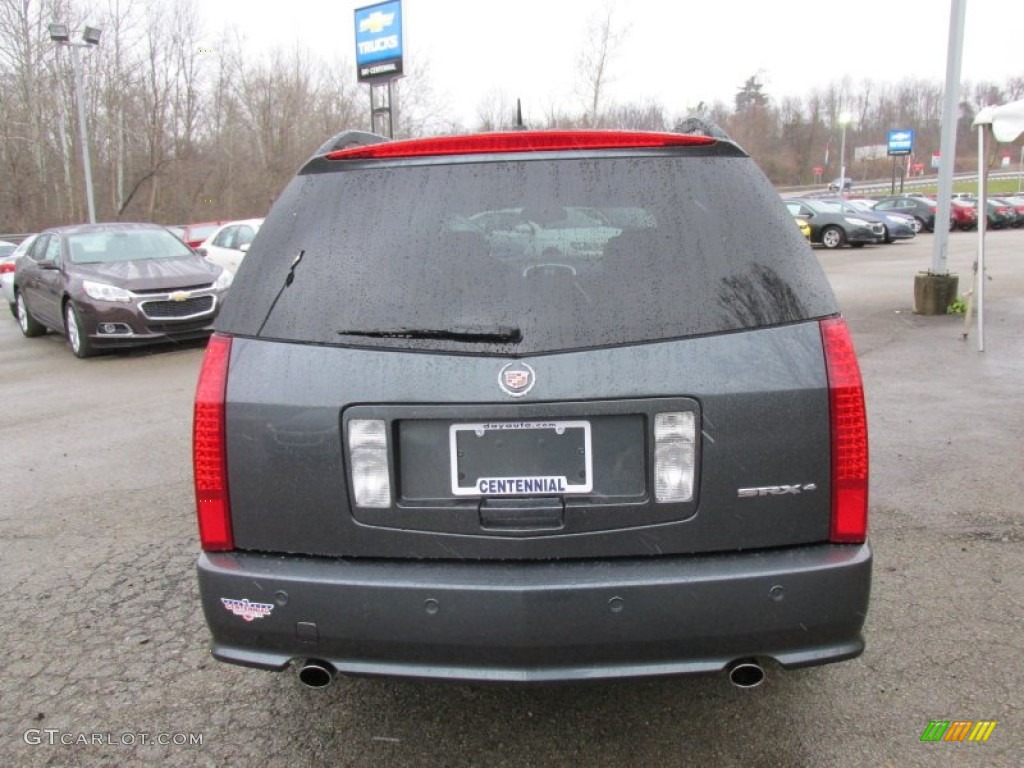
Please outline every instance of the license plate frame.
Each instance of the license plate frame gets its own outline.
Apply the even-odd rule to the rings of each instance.
[[[593,458],[591,422],[585,419],[557,420],[533,420],[452,423],[449,428],[449,445],[452,494],[457,497],[476,497],[487,498],[577,495],[591,493],[593,489]],[[472,484],[460,484],[459,444],[461,437],[464,447],[468,444],[466,432],[469,438],[492,439],[499,433],[509,436],[514,443],[513,450],[530,448],[545,444],[548,439],[563,441],[578,454],[578,446],[583,448],[582,462],[576,460],[571,467],[557,467],[553,474],[536,473],[491,474],[472,478]],[[512,455],[511,451],[502,458],[506,460],[518,461],[522,467],[530,463],[530,456]],[[580,467],[585,474],[582,482],[577,478]],[[562,468],[576,471],[561,472]]]

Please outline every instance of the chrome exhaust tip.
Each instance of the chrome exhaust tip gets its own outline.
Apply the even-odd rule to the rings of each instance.
[[[763,668],[756,660],[750,659],[744,659],[732,663],[729,668],[728,673],[729,679],[732,684],[738,688],[747,689],[755,688],[762,684],[765,678],[765,672]]]
[[[298,674],[299,680],[306,686],[310,688],[319,689],[324,688],[331,684],[335,676],[336,672],[328,663],[317,660],[309,659],[304,662],[299,669]]]

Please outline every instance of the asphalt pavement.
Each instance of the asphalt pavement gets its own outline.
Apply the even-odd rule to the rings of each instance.
[[[294,676],[231,667],[211,659],[193,571],[197,547],[191,485],[191,405],[202,345],[75,360],[59,335],[24,340],[10,317],[0,317],[0,579],[4,584],[0,680],[0,766],[696,766],[1020,766],[1024,760],[1024,406],[1024,230],[990,233],[986,352],[977,352],[975,331],[964,341],[961,316],[924,317],[912,313],[914,274],[930,265],[932,236],[890,246],[817,252],[851,324],[865,379],[871,435],[871,538],[876,558],[865,655],[854,661],[788,673],[770,666],[765,684],[755,690],[735,690],[724,676],[523,688],[349,678],[319,692],[303,688]],[[930,721],[996,721],[986,742],[921,742]],[[950,266],[968,289],[977,235],[953,233]]]

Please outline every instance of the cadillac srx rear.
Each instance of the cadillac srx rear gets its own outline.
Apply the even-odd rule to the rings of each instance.
[[[359,132],[340,134],[315,154],[278,198],[239,270],[206,354],[196,396],[194,458],[200,538],[199,585],[216,658],[275,671],[294,665],[307,685],[325,686],[337,673],[519,682],[635,677],[728,671],[740,686],[760,683],[767,660],[791,668],[849,659],[861,654],[870,587],[867,427],[860,374],[850,334],[815,257],[769,182],[741,148],[719,134],[523,131],[393,142]]]

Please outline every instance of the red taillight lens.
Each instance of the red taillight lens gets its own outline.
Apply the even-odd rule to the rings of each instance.
[[[460,136],[452,136],[389,142],[335,151],[325,154],[326,159],[335,160],[410,157],[442,155],[514,152],[557,151],[599,149],[665,148],[669,147],[710,145],[716,143],[716,139],[704,136],[632,131],[516,131]]]
[[[227,478],[225,435],[225,401],[231,338],[214,334],[210,338],[201,367],[195,397],[193,435],[193,454],[196,501],[201,547],[208,551],[225,551],[233,548]]]
[[[832,466],[831,480],[832,490],[832,512],[830,540],[837,543],[860,543],[866,540],[868,512],[868,435],[863,386],[856,354],[846,322],[840,317],[820,322],[825,354],[829,389]]]
[[[15,262],[0,262],[0,274],[11,273],[15,272]]]

